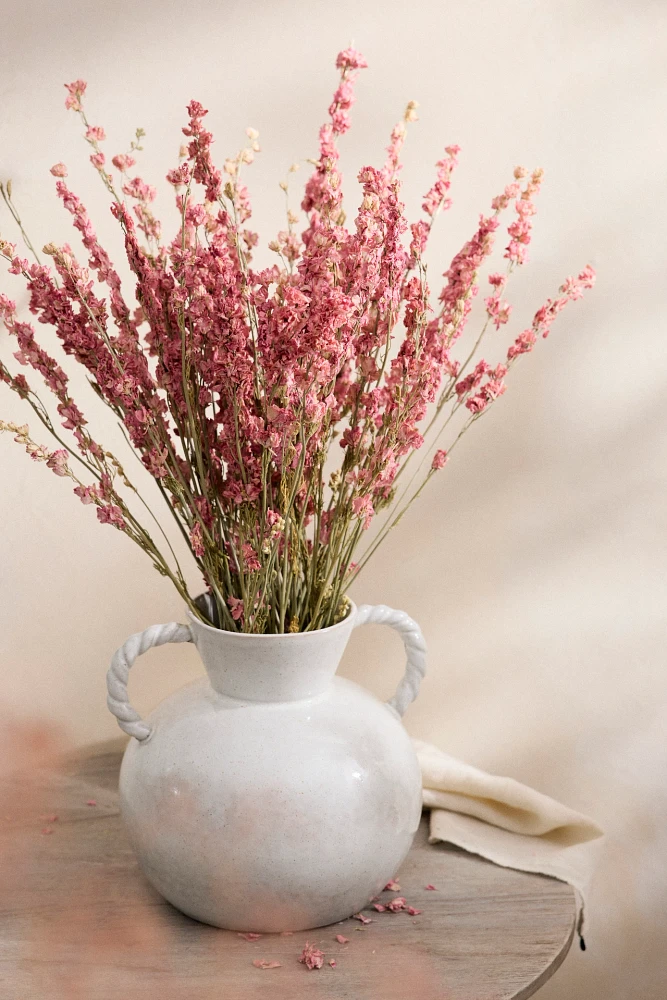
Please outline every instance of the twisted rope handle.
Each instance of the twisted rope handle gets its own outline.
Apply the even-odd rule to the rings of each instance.
[[[138,657],[149,649],[170,642],[178,643],[194,641],[189,626],[173,622],[153,626],[131,636],[115,653],[107,674],[108,708],[117,719],[120,727],[124,732],[140,741],[146,740],[151,734],[151,727],[144,722],[128,700],[127,684],[130,668]]]
[[[354,628],[367,623],[376,624],[385,624],[396,630],[402,637],[407,657],[405,672],[394,696],[387,704],[402,717],[408,707],[416,698],[426,670],[426,644],[418,624],[404,612],[382,605],[374,606],[362,605],[357,610],[354,622]]]

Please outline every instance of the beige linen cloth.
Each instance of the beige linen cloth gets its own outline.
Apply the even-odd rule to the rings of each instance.
[[[430,843],[448,842],[505,867],[552,876],[573,886],[577,900],[577,930],[582,948],[586,948],[583,939],[584,910],[602,831],[593,821],[543,794],[511,778],[492,775],[459,761],[430,744],[414,739],[414,744],[422,771],[423,805],[430,810]]]

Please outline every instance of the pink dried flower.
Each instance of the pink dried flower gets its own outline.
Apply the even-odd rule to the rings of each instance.
[[[443,468],[448,460],[448,456],[446,451],[440,448],[433,456],[431,464],[431,469],[435,471]]]
[[[73,491],[81,500],[84,505],[89,505],[102,498],[97,486],[81,486],[75,487]]]
[[[262,934],[254,932],[247,932],[243,933],[239,932],[237,936],[241,937],[247,941],[252,942],[258,940],[262,937]]]
[[[370,924],[373,919],[366,917],[362,912],[355,914],[354,913],[353,918],[358,920],[364,925]]]
[[[121,172],[125,172],[137,163],[136,162],[135,158],[128,154],[117,154],[112,159],[112,164]]]
[[[431,891],[437,891],[436,887],[433,884],[429,884],[425,886],[425,889]]]
[[[299,956],[299,962],[306,965],[309,970],[318,969],[322,968],[325,955],[321,950],[312,945],[307,941],[300,958]]]
[[[50,172],[53,176],[61,178],[67,177],[68,173],[66,165],[62,162],[58,162],[50,168]]]
[[[64,448],[53,452],[47,461],[47,467],[51,469],[57,476],[64,477],[68,476],[70,473],[68,462],[69,454]]]
[[[107,138],[103,127],[97,126],[89,126],[86,131],[85,136],[88,141],[93,143],[103,141]]]
[[[550,331],[552,323],[558,314],[569,302],[578,300],[583,294],[584,290],[592,288],[595,282],[595,270],[588,264],[576,277],[568,277],[560,287],[560,297],[554,300],[550,299],[537,311],[534,317],[532,327],[519,334],[514,343],[509,349],[507,356],[509,362],[514,361],[520,355],[531,351],[539,335],[546,339]]]
[[[337,934],[335,938],[335,939],[338,943],[343,944],[349,943],[350,939],[341,934]]]
[[[361,520],[364,530],[368,529],[375,513],[371,499],[369,496],[355,498],[352,503],[352,509],[355,515]]]
[[[338,53],[336,60],[336,67],[343,70],[354,70],[366,68],[368,65],[363,55],[358,51],[350,47]]]
[[[533,330],[529,329],[519,334],[514,343],[508,350],[507,357],[508,361],[512,361],[521,354],[530,352],[536,341],[536,335]]]
[[[384,887],[384,891],[400,891],[400,886],[398,882],[394,880],[390,880]]]
[[[386,910],[386,906],[382,904],[378,903],[374,903],[373,908],[378,912],[383,912]]]
[[[328,962],[328,964],[331,968],[335,968],[337,964],[336,960],[334,959],[330,959]]]
[[[508,232],[511,238],[504,255],[513,264],[524,264],[527,258],[527,247],[530,242],[532,225],[530,219],[536,210],[532,200],[533,196],[538,193],[542,182],[543,172],[540,168],[532,172],[529,182],[521,192],[519,200],[515,204],[517,219],[508,228]],[[515,186],[513,184],[512,189],[513,195]]]
[[[231,611],[232,618],[236,621],[240,620],[242,618],[244,611],[244,605],[242,599],[231,596],[226,599]]]
[[[106,504],[98,507],[96,512],[98,520],[104,524],[110,524],[122,531],[126,531],[126,523],[121,508],[113,504]]]
[[[422,911],[411,906],[407,906],[406,909],[407,913],[411,916],[419,915]]]
[[[511,303],[501,300],[498,294],[485,298],[485,303],[487,314],[493,322],[496,329],[500,329],[500,327],[508,322],[511,314]]]
[[[205,187],[207,201],[214,202],[218,199],[222,186],[222,176],[220,172],[214,165],[211,158],[210,149],[213,139],[212,134],[203,128],[202,120],[209,113],[198,101],[191,101],[187,108],[189,117],[189,125],[183,129],[183,134],[191,138],[188,148],[188,153],[192,168],[193,179]]]
[[[433,218],[439,210],[446,210],[451,207],[451,201],[446,197],[451,185],[451,174],[458,163],[457,156],[460,151],[460,147],[456,145],[446,147],[445,156],[436,163],[437,171],[436,180],[433,186],[425,196],[422,206],[425,213]]]
[[[65,104],[65,108],[77,111],[82,111],[81,99],[86,90],[87,85],[85,81],[80,79],[69,84],[65,84],[68,94]]]
[[[145,202],[152,202],[155,198],[157,193],[155,188],[147,184],[140,177],[135,177],[124,182],[122,186],[123,193],[135,199]]]
[[[190,532],[190,542],[194,555],[198,558],[203,558],[205,554],[205,549],[201,522],[197,521],[193,526]]]
[[[190,168],[188,163],[184,163],[172,170],[170,170],[166,176],[167,181],[175,187],[179,187],[187,185],[191,178]]]

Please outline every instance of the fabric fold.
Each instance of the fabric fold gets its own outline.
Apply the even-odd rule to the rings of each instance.
[[[577,931],[584,949],[583,930],[585,906],[603,832],[594,821],[544,794],[508,777],[492,775],[465,763],[422,741],[413,740],[422,772],[423,806],[430,811],[430,843],[448,842],[503,867],[550,876],[570,884],[574,889],[577,902]]]

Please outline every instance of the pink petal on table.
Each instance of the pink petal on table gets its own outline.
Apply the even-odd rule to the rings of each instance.
[[[236,935],[248,941],[255,941],[261,938],[262,934],[253,932],[248,932],[242,933],[240,932]]]
[[[86,801],[86,805],[89,806],[97,806],[97,801],[94,799],[90,799]]]
[[[371,918],[366,917],[361,913],[353,914],[353,918],[359,920],[363,924],[369,924],[372,922]]]
[[[305,964],[309,970],[318,969],[322,968],[324,957],[324,952],[307,942],[301,955],[298,960],[300,963]]]
[[[348,943],[350,939],[341,934],[336,934],[335,939],[338,943],[343,944],[344,944]]]
[[[385,891],[400,891],[400,885],[394,880],[390,880],[385,887]]]
[[[265,970],[269,969],[273,969],[277,968],[282,967],[280,962],[276,961],[270,961],[262,959],[255,959],[252,963],[254,967]]]
[[[409,915],[414,916],[420,914],[422,911],[419,909],[413,908],[415,907],[408,906],[407,911]]]
[[[373,908],[378,912],[385,912],[387,908],[386,906],[378,903],[374,903],[376,904],[373,904]]]
[[[429,884],[425,886],[425,888],[426,890],[437,891],[436,887],[434,885],[430,884]]]
[[[387,909],[392,912],[397,912],[406,909],[406,901],[404,897],[396,897],[387,904]]]
[[[330,967],[335,968],[337,964],[336,960],[335,959],[331,959],[328,963]]]

